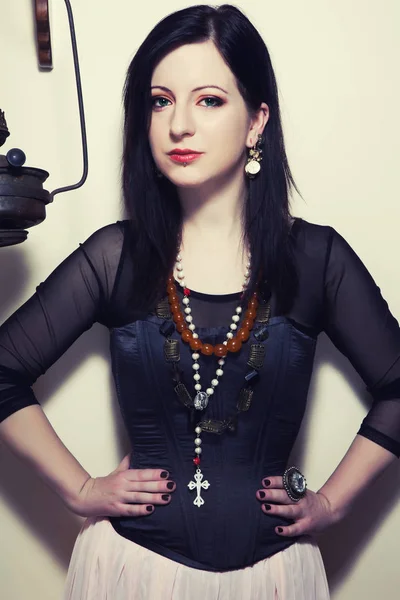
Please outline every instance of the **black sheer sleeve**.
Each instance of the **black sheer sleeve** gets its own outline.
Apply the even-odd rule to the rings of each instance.
[[[0,328],[0,422],[18,410],[30,405],[38,403],[31,386],[73,343],[83,332],[87,330],[97,321],[107,326],[112,314],[108,309],[111,299],[124,244],[124,228],[121,222],[101,228],[96,232],[59,265],[47,279],[37,287],[36,293],[9,318]]]
[[[374,401],[371,409],[365,418],[358,433],[380,445],[394,454],[400,457],[400,329],[397,321],[390,311],[387,303],[382,296],[379,288],[358,256],[340,234],[330,227],[331,232],[325,268],[324,329],[334,344],[350,361],[364,381]]]

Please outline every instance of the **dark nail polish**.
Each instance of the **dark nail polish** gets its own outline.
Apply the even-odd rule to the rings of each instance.
[[[260,498],[264,498],[265,496],[265,492],[261,491],[259,491],[259,496]]]
[[[150,506],[150,505],[146,507],[146,509],[148,512],[152,512],[153,510],[153,506]]]
[[[271,510],[271,505],[267,504],[264,505],[266,510]]]
[[[271,482],[270,481],[269,479],[265,479],[264,478],[263,483],[265,486],[269,486]]]
[[[277,530],[280,534],[281,533],[283,532],[283,529],[280,527],[278,527]]]
[[[169,490],[172,490],[174,486],[174,482],[168,482],[166,486]]]
[[[163,494],[162,496],[162,500],[167,501],[170,499],[170,495],[168,494]]]
[[[160,477],[165,479],[168,478],[168,474],[169,475],[167,471],[162,471],[160,475]]]

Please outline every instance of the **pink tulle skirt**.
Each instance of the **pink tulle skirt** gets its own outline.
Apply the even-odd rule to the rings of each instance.
[[[120,536],[113,528],[108,518],[87,518],[84,523],[75,543],[68,572],[63,600],[254,600],[329,600],[329,591],[323,561],[317,544],[311,538],[298,542],[270,557],[242,569],[226,572],[210,572],[191,568],[162,556]]]

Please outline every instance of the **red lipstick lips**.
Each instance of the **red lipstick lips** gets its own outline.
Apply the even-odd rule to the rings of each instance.
[[[168,153],[172,160],[179,163],[187,163],[192,162],[198,158],[203,153],[186,148],[182,149],[176,148]]]

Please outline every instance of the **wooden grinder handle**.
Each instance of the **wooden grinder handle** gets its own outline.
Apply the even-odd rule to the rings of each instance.
[[[48,0],[35,0],[35,11],[36,23],[37,39],[38,55],[39,67],[50,69],[53,67],[52,62],[51,37],[50,32],[49,5]]]

